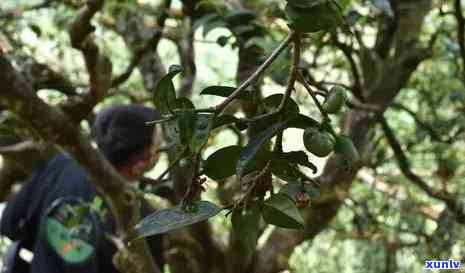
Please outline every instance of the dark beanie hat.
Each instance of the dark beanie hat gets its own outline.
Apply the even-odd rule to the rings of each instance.
[[[100,149],[106,157],[114,166],[119,167],[130,157],[142,151],[152,143],[154,126],[146,123],[160,118],[159,112],[155,109],[139,105],[116,105],[108,108],[99,112],[96,117],[92,127],[92,134]]]

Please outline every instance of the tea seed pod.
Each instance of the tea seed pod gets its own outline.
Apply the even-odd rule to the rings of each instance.
[[[323,105],[323,108],[327,113],[334,114],[339,112],[346,102],[347,98],[346,91],[345,89],[339,86],[334,86],[330,91]]]
[[[313,154],[319,157],[324,157],[328,155],[333,151],[335,142],[332,136],[328,133],[323,131],[319,131],[318,129],[314,128],[308,128],[304,131],[303,140],[304,144],[307,150]]]

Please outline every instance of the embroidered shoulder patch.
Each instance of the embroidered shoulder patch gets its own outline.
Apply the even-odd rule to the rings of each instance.
[[[81,264],[86,262],[95,255],[95,249],[94,245],[97,240],[99,231],[97,217],[91,212],[76,198],[62,198],[55,201],[48,209],[42,223],[42,234],[50,247],[65,263],[74,264]]]

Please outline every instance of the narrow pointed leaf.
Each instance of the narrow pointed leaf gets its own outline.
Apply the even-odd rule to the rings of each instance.
[[[302,114],[298,114],[296,117],[289,121],[288,126],[290,128],[294,128],[305,129],[309,127],[318,127],[321,125],[317,121],[309,117]]]
[[[172,81],[173,77],[182,72],[182,68],[178,65],[174,65],[170,67],[170,68],[168,73],[157,83],[153,96],[153,102],[158,110],[159,110],[164,114],[169,112],[174,105],[176,99],[176,95],[174,86]]]
[[[199,95],[213,95],[223,97],[227,97],[231,95],[236,89],[235,87],[223,86],[209,86],[201,91]],[[248,100],[252,100],[252,97],[249,91],[244,91],[238,95],[237,98],[239,99]]]

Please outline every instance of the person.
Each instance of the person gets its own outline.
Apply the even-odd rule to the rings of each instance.
[[[85,171],[68,154],[60,154],[43,164],[25,183],[17,194],[8,201],[0,223],[0,233],[10,238],[13,242],[6,256],[6,268],[4,272],[27,273],[75,273],[79,272],[94,273],[113,273],[117,271],[112,262],[112,258],[117,249],[109,237],[115,233],[115,221],[104,199],[98,192]],[[98,113],[92,127],[92,134],[100,150],[121,175],[129,181],[135,181],[145,172],[153,167],[157,159],[154,150],[160,140],[154,136],[154,126],[146,123],[159,118],[159,113],[154,109],[138,105],[120,105],[111,107]],[[155,260],[162,271],[164,263],[162,236],[148,237],[148,243]],[[25,248],[33,252],[32,260],[29,265],[18,256],[19,251]],[[149,206],[143,202],[142,215],[148,214]]]

